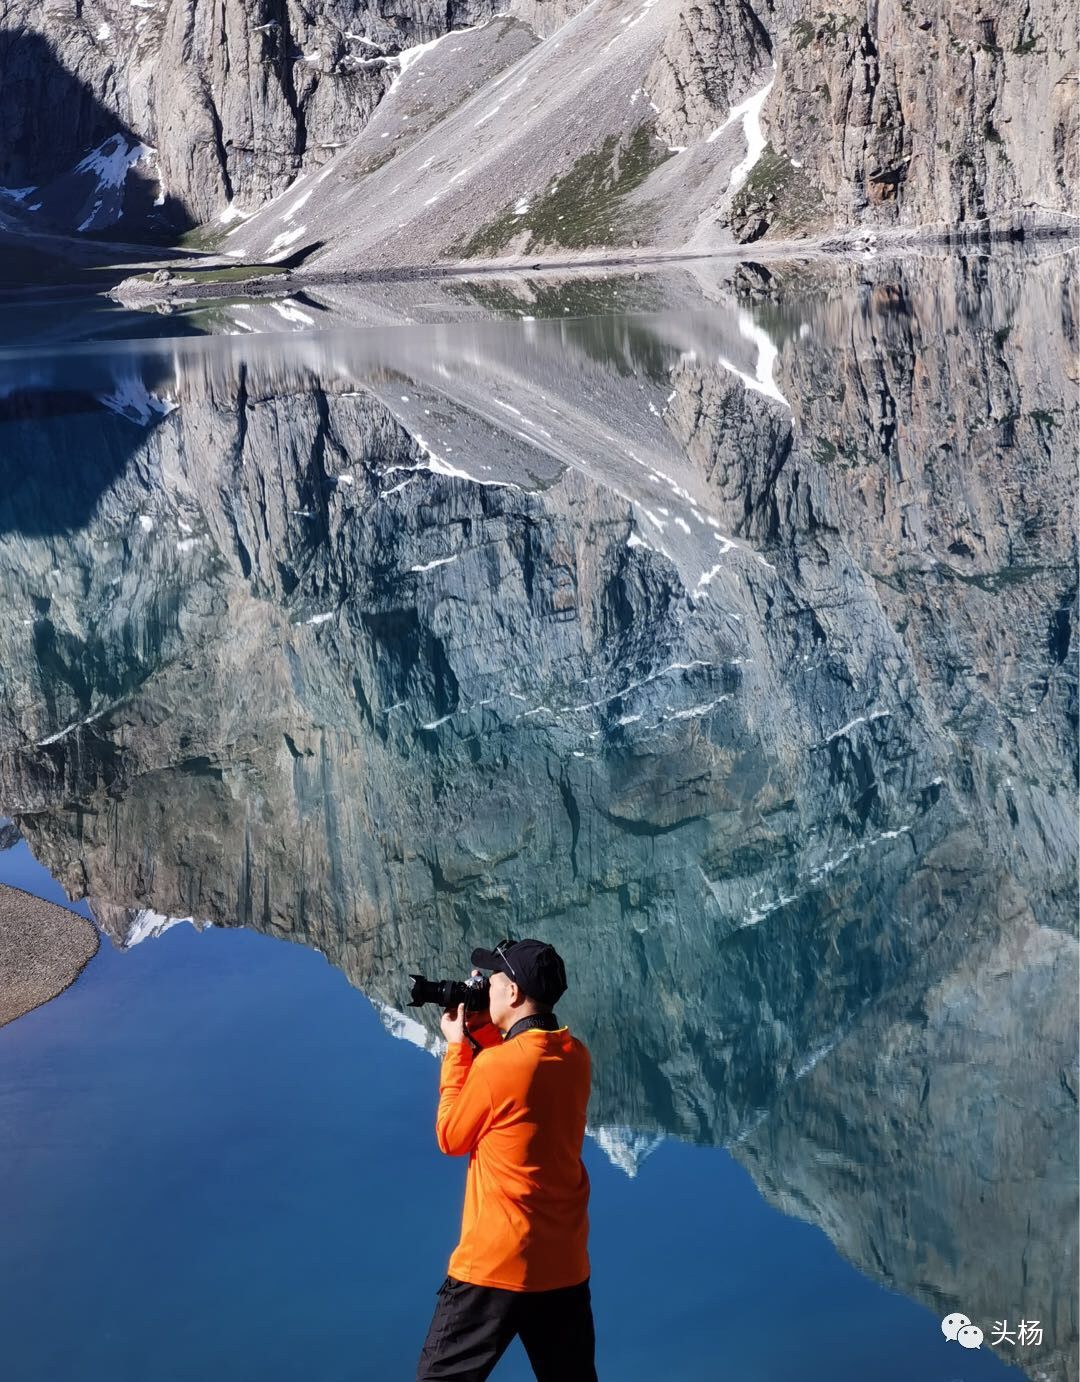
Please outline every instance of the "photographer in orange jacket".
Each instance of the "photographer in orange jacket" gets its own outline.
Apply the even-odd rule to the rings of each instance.
[[[587,1246],[589,1181],[581,1156],[590,1086],[590,1058],[587,1048],[560,1024],[552,1008],[567,988],[564,963],[552,946],[530,939],[474,950],[471,963],[489,971],[488,1012],[466,1015],[464,1003],[444,1013],[441,1024],[448,1045],[441,1069],[436,1135],[443,1153],[469,1156],[461,1235],[449,1264],[417,1370],[417,1382],[483,1382],[516,1334],[521,1337],[538,1382],[596,1382]]]

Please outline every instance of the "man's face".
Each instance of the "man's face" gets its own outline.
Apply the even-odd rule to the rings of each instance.
[[[515,982],[507,975],[500,971],[493,971],[489,979],[489,1014],[494,1025],[503,1028],[506,1022],[516,1020],[515,1007],[520,1001],[520,992]]]

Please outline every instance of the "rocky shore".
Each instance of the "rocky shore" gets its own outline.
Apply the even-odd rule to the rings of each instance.
[[[79,914],[12,887],[0,885],[0,1027],[49,1001],[70,986],[97,952],[99,940],[95,927]]]

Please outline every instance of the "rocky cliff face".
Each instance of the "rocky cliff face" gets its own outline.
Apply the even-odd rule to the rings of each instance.
[[[1060,1230],[1075,1217],[1076,1108],[1075,1029],[1076,954],[1070,942],[1034,922],[1023,896],[1014,893],[1007,933],[965,941],[936,982],[901,985],[875,1013],[786,1093],[768,1119],[734,1150],[771,1203],[822,1227],[848,1260],[892,1288],[922,1301],[941,1318],[959,1306],[991,1336],[990,1321],[1006,1320],[1014,1334],[1020,1319],[1041,1321],[1044,1345],[1037,1351],[1000,1345],[1000,1354],[1039,1382],[1076,1377],[1077,1315],[1058,1284],[1077,1275],[1076,1239]],[[1002,1017],[1007,1012],[1028,1014],[1021,1029]]]
[[[1078,170],[1075,25],[1065,11],[1056,6],[884,3],[838,5],[826,12],[786,5],[775,81],[763,117],[770,144],[732,210],[739,239],[788,233],[806,225],[910,226],[1031,228],[1049,212],[1074,212]]]
[[[463,0],[438,10],[420,0],[393,7],[340,0],[305,7],[290,0],[139,0],[4,1],[0,11],[0,117],[13,137],[0,157],[0,215],[23,230],[156,226],[159,235],[196,222],[222,225],[264,209],[301,178],[332,162],[335,171],[302,187],[306,218],[274,226],[280,205],[232,244],[243,257],[274,257],[277,237],[295,232],[293,247],[328,246],[327,268],[611,245],[704,246],[851,227],[960,229],[969,234],[1073,224],[1077,168],[1076,42],[1068,14],[1046,0],[995,8],[888,3],[823,12],[791,0],[660,0],[637,7],[615,0],[565,4],[523,0],[469,41],[429,45],[452,31],[464,35],[496,14],[492,0]],[[372,116],[401,82],[399,100],[373,132]],[[518,28],[530,42],[505,45]],[[435,131],[420,150],[417,129]]]
[[[328,0],[314,8],[278,0],[232,0],[220,6],[201,0],[148,0],[133,6],[126,0],[52,0],[44,5],[5,0],[0,10],[0,119],[20,136],[5,142],[0,178],[8,186],[47,185],[118,131],[133,145],[147,146],[137,171],[154,182],[189,224],[210,221],[234,207],[252,210],[287,187],[304,168],[319,167],[361,129],[398,71],[396,54],[491,13],[488,0],[437,7],[419,1],[399,9]],[[58,221],[71,210],[57,207]]]
[[[576,978],[564,1012],[592,1045],[596,1075],[592,1120],[624,1155],[661,1132],[737,1146],[768,1193],[822,1223],[860,1266],[930,1302],[963,1296],[988,1314],[1029,1301],[1055,1320],[1039,1365],[1060,1376],[1076,1324],[1040,1246],[1057,1242],[1056,1214],[1075,1192],[1069,981],[1075,970],[1075,588],[1073,508],[1075,288],[1066,263],[996,259],[850,267],[839,279],[747,266],[707,315],[570,322],[557,293],[544,302],[548,321],[260,342],[254,333],[293,314],[341,317],[345,296],[240,310],[246,338],[109,360],[9,392],[9,433],[28,463],[4,490],[0,802],[48,865],[125,941],[147,912],[244,925],[317,947],[388,1011],[402,1008],[406,971],[457,974],[470,945],[506,932],[550,935]],[[983,1177],[996,1179],[1001,1275],[979,1268],[991,1228],[951,1209],[976,1206]],[[930,1221],[942,1214],[957,1256],[941,1261]],[[872,1204],[862,1188],[886,1178],[889,1191]],[[949,1070],[969,1060],[980,1073],[965,1083]],[[1031,1199],[1047,1220],[1022,1228]],[[1046,1136],[1024,1132],[1036,1108]]]

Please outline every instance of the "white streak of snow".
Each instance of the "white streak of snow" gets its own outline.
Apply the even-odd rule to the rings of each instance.
[[[426,563],[414,565],[410,567],[410,571],[420,573],[428,571],[440,566],[452,563],[457,560],[457,554],[447,557],[433,560]]]
[[[300,238],[306,231],[306,226],[301,226],[281,233],[275,237],[268,247],[266,255],[267,262],[274,262],[275,257],[280,258],[287,247]]]
[[[300,310],[299,306],[291,299],[284,299],[280,302],[275,302],[271,304],[275,311],[285,320],[308,325],[314,325],[314,319],[306,313]]]
[[[745,157],[732,171],[728,189],[733,192],[745,181],[761,154],[767,142],[761,124],[761,111],[775,81],[775,63],[772,75],[765,86],[731,109],[726,119],[708,137],[708,143],[715,141],[721,133],[738,120],[742,121],[747,150]]]
[[[834,740],[845,736],[859,724],[890,716],[891,711],[883,710],[877,710],[866,716],[859,716],[850,721],[829,735],[821,744],[826,744]]]
[[[170,400],[160,398],[148,390],[140,377],[133,373],[116,381],[116,386],[109,394],[98,394],[99,401],[111,411],[145,428],[152,421],[173,411],[178,405]]]
[[[754,376],[748,375],[723,356],[718,357],[718,364],[737,376],[748,390],[755,391],[778,402],[790,410],[790,405],[776,385],[773,374],[778,351],[768,334],[759,326],[747,312],[739,312],[739,329],[742,336],[756,344],[758,351]]]
[[[194,925],[194,919],[190,917],[170,917],[149,909],[140,909],[135,916],[123,944],[123,949],[127,950],[149,938],[156,938],[175,926],[185,922]]]

